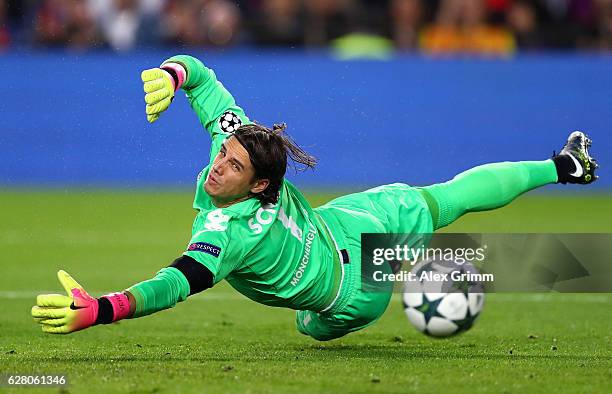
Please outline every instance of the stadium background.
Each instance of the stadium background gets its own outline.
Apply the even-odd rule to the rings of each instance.
[[[606,126],[610,120],[608,93],[611,87],[612,0],[389,0],[385,1],[351,0],[256,0],[233,2],[225,0],[69,0],[22,1],[0,0],[0,42],[4,89],[11,95],[1,103],[0,183],[14,185],[189,186],[207,158],[208,141],[182,94],[158,124],[146,125],[139,72],[176,53],[191,53],[212,66],[251,118],[263,123],[286,122],[293,137],[321,159],[319,169],[294,179],[300,186],[355,188],[399,181],[417,185],[442,181],[471,166],[493,161],[547,158],[570,130],[582,129],[593,135],[599,160],[604,163],[612,145]],[[598,188],[612,185],[611,177],[602,176]]]
[[[140,72],[176,53],[191,53],[212,67],[250,117],[265,124],[287,122],[291,136],[320,159],[317,171],[289,176],[316,206],[344,192],[395,181],[419,185],[445,180],[472,166],[492,161],[548,158],[574,128],[587,131],[594,140],[593,152],[601,164],[599,183],[587,188],[553,185],[522,197],[508,207],[492,212],[468,215],[446,230],[480,232],[612,232],[612,146],[609,93],[612,89],[612,0],[438,0],[340,1],[106,0],[0,0],[0,56],[3,97],[0,104],[0,321],[0,373],[66,373],[74,392],[271,392],[378,392],[604,392],[612,380],[610,294],[490,294],[481,319],[472,331],[450,341],[433,341],[411,330],[396,298],[381,321],[371,328],[334,342],[319,344],[295,332],[292,312],[253,304],[223,284],[172,309],[147,318],[100,327],[66,337],[43,336],[28,314],[37,293],[61,291],[54,272],[65,268],[95,296],[121,289],[152,275],[179,255],[188,240],[194,213],[191,204],[195,177],[208,159],[209,140],[181,93],[156,124],[146,123]]]

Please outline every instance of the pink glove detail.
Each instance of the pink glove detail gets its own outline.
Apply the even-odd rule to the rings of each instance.
[[[57,274],[59,280],[67,295],[55,294],[42,294],[37,296],[36,305],[32,307],[31,312],[32,317],[40,324],[43,332],[54,334],[66,334],[87,328],[96,324],[100,308],[99,301],[88,294],[79,283],[70,276],[67,272],[60,270]]]
[[[70,327],[72,331],[80,330],[94,325],[98,315],[98,301],[82,289],[80,288],[73,288],[71,291],[73,298],[73,303],[74,307],[70,305],[70,309],[75,309],[76,311],[73,322]]]
[[[130,307],[129,301],[125,293],[121,292],[113,293],[103,296],[103,297],[109,300],[113,308],[113,322],[126,318],[129,315]]]
[[[177,76],[178,80],[178,85],[175,85],[174,90],[176,91],[181,88],[181,87],[184,83],[186,79],[186,72],[183,66],[177,63],[167,63],[162,65],[161,69],[169,69],[174,71]],[[174,81],[173,79],[173,83],[174,85]]]

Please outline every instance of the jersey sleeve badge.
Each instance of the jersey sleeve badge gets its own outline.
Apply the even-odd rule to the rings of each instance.
[[[225,111],[218,120],[220,129],[225,133],[233,133],[243,124],[242,121],[238,115],[232,111]]]

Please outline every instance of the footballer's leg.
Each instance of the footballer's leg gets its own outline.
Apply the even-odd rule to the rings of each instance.
[[[498,208],[506,205],[520,195],[530,190],[552,183],[569,183],[590,184],[598,178],[594,173],[598,166],[595,160],[589,156],[588,149],[592,142],[584,133],[577,131],[571,134],[561,152],[550,160],[540,161],[508,162],[487,164],[473,168],[458,175],[450,181],[425,187],[420,189],[430,208],[434,223],[434,228],[438,229],[450,224],[467,212],[483,211]]]
[[[344,265],[346,278],[353,278],[351,283],[343,283],[338,306],[327,312],[298,311],[296,318],[297,327],[300,332],[322,341],[334,339],[369,326],[383,314],[391,297],[391,288],[378,291],[366,291],[361,288],[361,272],[360,257],[362,233],[393,233],[416,234],[430,233],[434,230],[446,226],[467,212],[489,210],[504,206],[525,192],[550,183],[591,183],[596,179],[594,172],[597,166],[587,152],[591,142],[582,132],[573,132],[561,152],[550,160],[538,161],[494,163],[477,167],[458,175],[451,181],[422,188],[414,188],[404,184],[385,185],[362,192],[340,197],[316,209],[333,231],[340,249],[347,248],[351,263]],[[388,267],[395,271],[400,267]]]
[[[312,311],[296,311],[296,325],[299,332],[309,336],[319,341],[326,341],[339,338],[372,325],[380,318],[386,309],[391,298],[392,290],[391,286],[384,291],[364,291],[359,288],[360,284],[355,283],[352,289],[345,289],[346,299],[344,303],[340,300],[341,305],[333,310],[326,312],[320,313]]]
[[[374,324],[384,313],[390,301],[393,287],[391,282],[381,282],[373,288],[371,283],[367,286],[363,286],[361,254],[361,238],[363,233],[405,233],[416,234],[431,233],[433,229],[431,214],[419,191],[405,184],[382,185],[362,192],[342,196],[315,209],[330,229],[339,253],[343,255],[342,262],[343,273],[340,290],[335,301],[323,311],[298,311],[296,317],[298,331],[320,341],[331,340],[362,329]],[[380,268],[383,274],[391,274],[391,267],[383,264]],[[417,242],[422,238],[416,237],[414,241]]]

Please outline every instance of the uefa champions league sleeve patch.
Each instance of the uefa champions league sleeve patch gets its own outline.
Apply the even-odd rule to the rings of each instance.
[[[201,252],[206,253],[218,258],[220,254],[221,250],[221,248],[211,244],[203,242],[199,242],[195,243],[192,243],[188,246],[187,251]]]
[[[222,131],[226,133],[233,133],[242,125],[242,121],[237,114],[232,111],[225,111],[219,119],[219,126]]]

